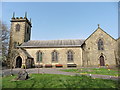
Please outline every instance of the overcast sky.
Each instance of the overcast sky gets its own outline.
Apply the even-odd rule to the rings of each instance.
[[[85,39],[97,29],[97,24],[100,24],[100,27],[114,38],[116,39],[118,36],[118,3],[116,2],[57,2],[59,3],[51,2],[44,2],[46,3],[40,2],[16,2],[5,2],[3,3],[2,4],[2,18],[5,23],[10,27],[10,20],[12,16],[12,15],[14,11],[16,15],[14,16],[19,17],[24,17],[24,14],[27,10],[28,15],[28,19],[31,18],[32,18],[32,28],[31,39],[34,40],[43,40],[70,39]]]

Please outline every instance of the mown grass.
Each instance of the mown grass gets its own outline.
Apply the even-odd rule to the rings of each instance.
[[[63,75],[49,74],[30,74],[30,78],[28,80],[18,81],[10,81],[12,80],[17,77],[15,76],[9,76],[3,77],[3,88],[116,88],[117,82],[117,81],[110,80],[98,79],[99,78],[95,79],[90,78],[92,77],[84,76],[83,75],[81,76],[78,75],[74,76]]]
[[[118,76],[118,72],[119,71],[110,69],[104,68],[83,68],[79,69],[65,69],[60,71],[71,72],[80,73],[83,74],[81,73],[88,74],[94,74],[107,75]]]

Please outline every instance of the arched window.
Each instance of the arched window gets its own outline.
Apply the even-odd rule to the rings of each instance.
[[[73,53],[70,49],[67,53],[67,58],[68,62],[73,62]]]
[[[20,31],[20,25],[18,23],[16,26],[16,31]]]
[[[35,61],[39,62],[42,62],[43,54],[41,51],[38,51],[37,54],[37,60]]]
[[[58,52],[57,51],[53,51],[52,54],[52,62],[58,62]]]
[[[104,50],[104,44],[101,38],[100,40],[99,38],[98,43],[98,50]]]

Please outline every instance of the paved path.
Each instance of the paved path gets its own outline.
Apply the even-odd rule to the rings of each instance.
[[[63,68],[39,68],[39,73],[43,73],[52,74],[56,74],[69,75],[80,75],[80,73],[67,72],[61,71],[59,70]],[[107,79],[118,80],[118,77],[108,75],[104,75],[90,74],[86,74],[84,75],[91,76],[93,78],[98,78]],[[38,73],[38,68],[33,68],[35,69],[26,69],[27,72],[30,73]],[[11,69],[4,69],[6,70],[2,70],[3,74],[4,75],[2,76],[11,75],[10,70]],[[17,73],[21,70],[23,70],[25,69],[15,68],[17,69],[13,69],[12,73],[13,71],[13,74],[19,74]]]

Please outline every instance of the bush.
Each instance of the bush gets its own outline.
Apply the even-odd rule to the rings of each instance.
[[[24,65],[22,65],[22,67],[24,70],[26,66]]]
[[[46,64],[45,67],[48,68],[52,67],[52,65],[50,64]]]
[[[39,65],[36,67],[41,68],[43,67],[43,65]]]
[[[61,64],[57,64],[54,66],[59,67],[63,67],[63,65]]]

